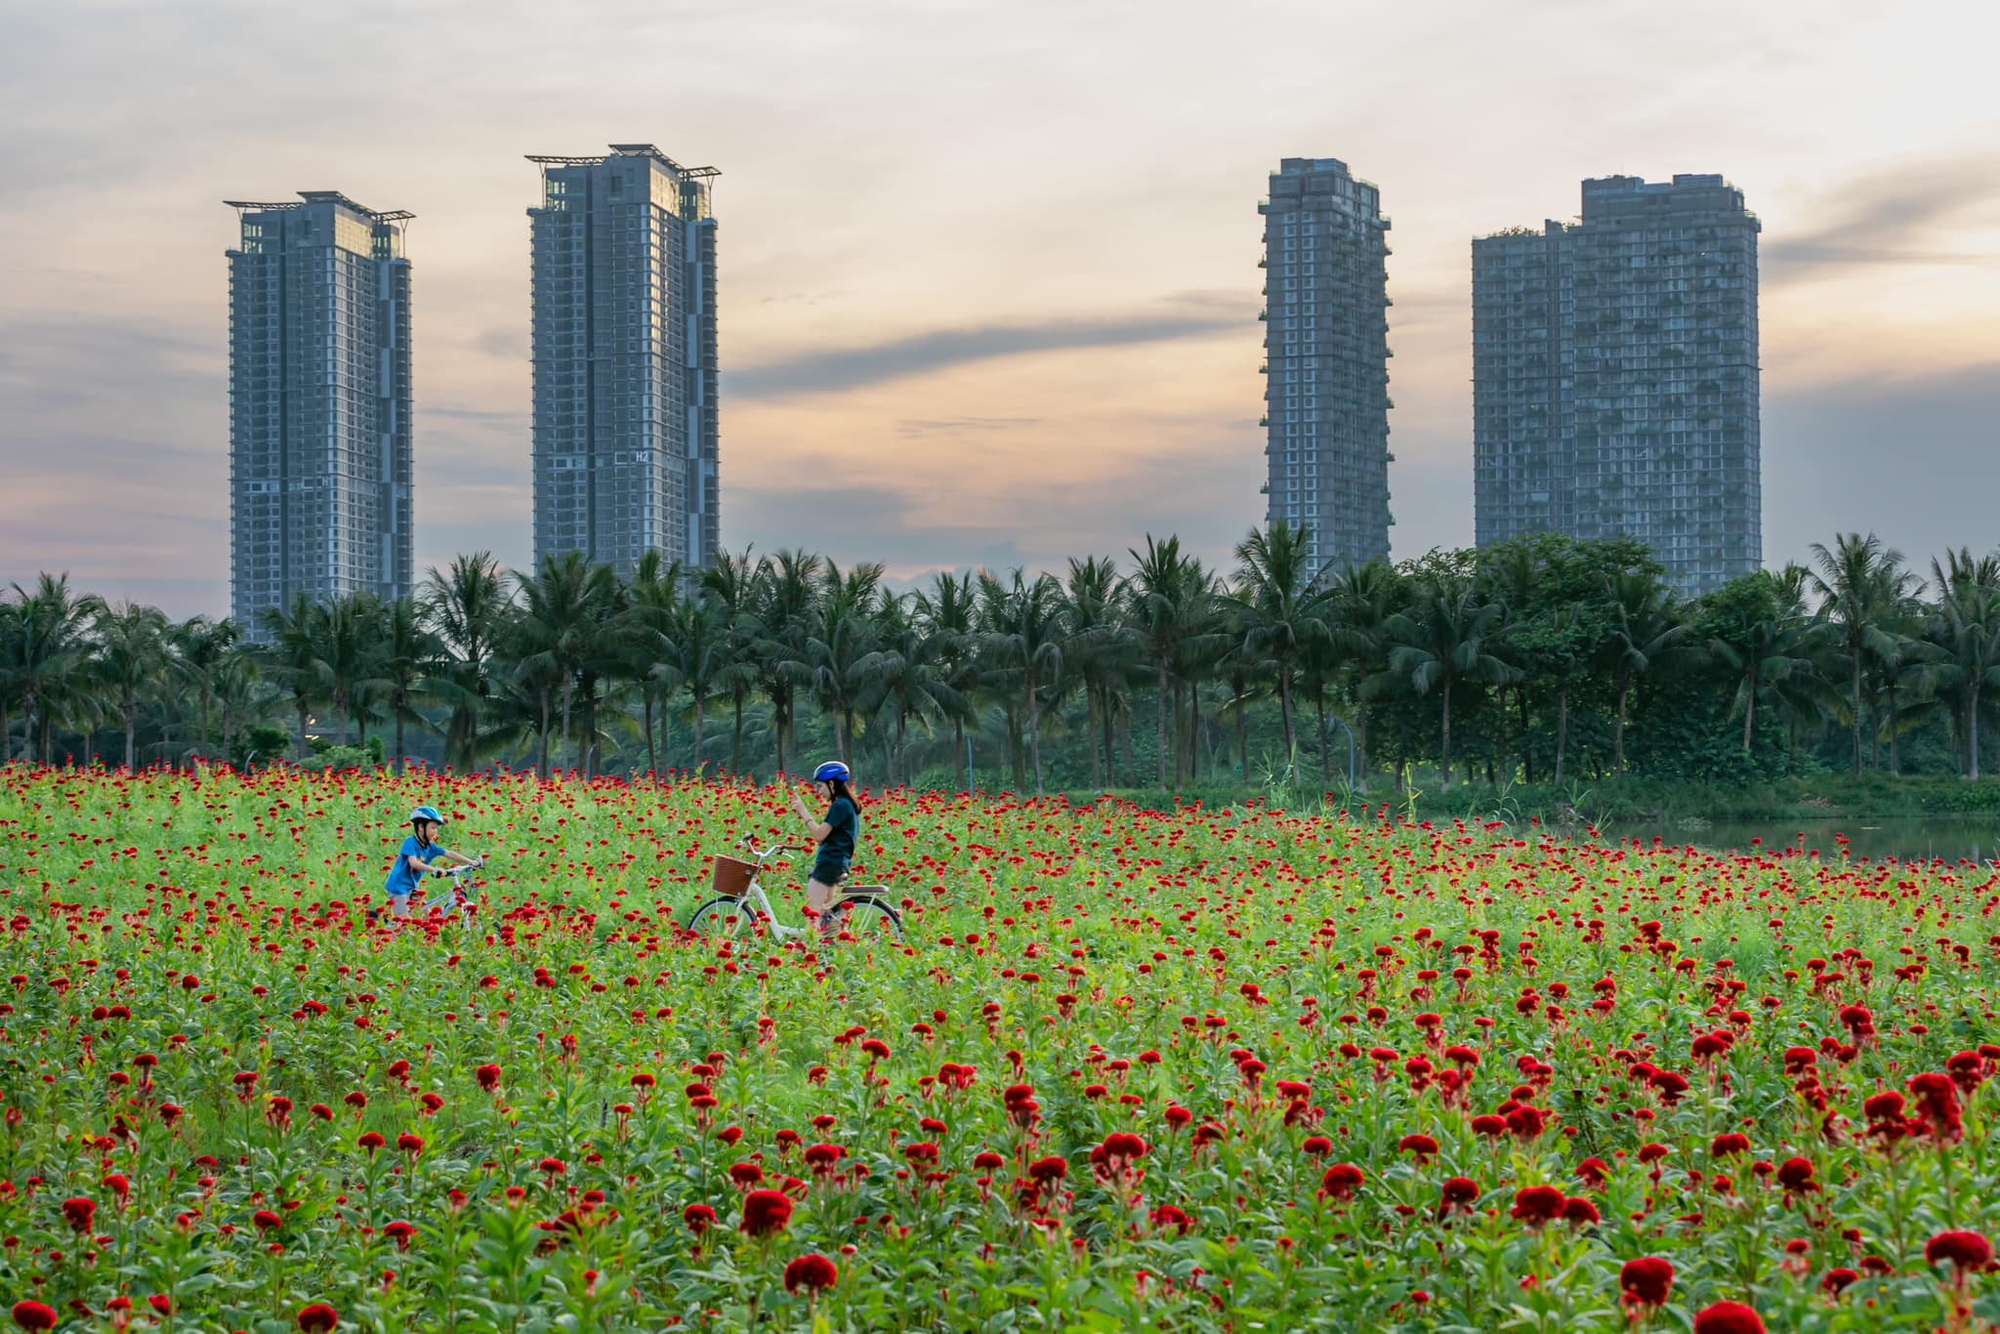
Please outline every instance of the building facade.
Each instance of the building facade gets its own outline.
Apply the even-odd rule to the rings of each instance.
[[[1648,543],[1683,593],[1701,593],[1758,568],[1762,558],[1757,240],[1761,223],[1720,175],[1679,175],[1662,184],[1621,176],[1583,182],[1581,220],[1503,232],[1473,242],[1475,527],[1479,546],[1541,531],[1590,540],[1628,536]]]
[[[714,168],[684,168],[650,144],[625,144],[600,157],[532,157],[542,170],[543,202],[531,209],[534,523],[536,560],[573,551],[629,574],[645,551],[657,549],[691,567],[710,565],[719,542],[715,223],[709,207]]]
[[[1315,565],[1358,566],[1389,553],[1388,359],[1386,270],[1388,218],[1381,214],[1378,188],[1354,178],[1338,159],[1285,158],[1269,182],[1269,198],[1258,206],[1264,225],[1267,467],[1267,522],[1282,521],[1307,531]]]
[[[337,192],[314,190],[289,203],[227,202],[239,212],[239,246],[227,252],[230,293],[230,451],[232,616],[252,640],[268,639],[260,617],[302,593],[315,603],[365,592],[393,600],[409,595],[413,576],[410,263],[402,254],[402,226],[411,214],[368,210]]]

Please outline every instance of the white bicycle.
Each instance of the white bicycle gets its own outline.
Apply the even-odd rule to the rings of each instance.
[[[753,860],[717,855],[712,885],[713,896],[694,910],[685,928],[691,933],[731,937],[749,937],[764,923],[778,939],[789,939],[817,930],[825,940],[849,936],[859,941],[903,942],[904,934],[901,917],[889,900],[889,888],[881,885],[840,887],[835,902],[823,913],[816,927],[787,926],[779,921],[760,881],[767,862],[786,847],[782,844],[759,850],[747,834],[742,842],[750,850]]]
[[[471,892],[478,884],[467,878],[469,873],[483,866],[482,861],[479,865],[454,867],[448,870],[433,872],[424,879],[450,881],[449,888],[438,895],[424,889],[420,901],[413,903],[407,913],[398,915],[387,905],[368,910],[371,925],[392,926],[446,921],[460,917],[470,918],[478,905]]]

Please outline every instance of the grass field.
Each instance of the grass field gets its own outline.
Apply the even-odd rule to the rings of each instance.
[[[908,942],[713,941],[681,931],[716,854],[748,833],[797,833],[776,790],[332,776],[91,776],[0,770],[0,1235],[0,1289],[23,1328],[491,1330],[714,1328],[901,1330],[1974,1330],[2000,1316],[1987,1238],[2000,1228],[2000,1166],[1992,1144],[2000,887],[1988,870],[1522,840],[1510,829],[1296,818],[1252,808],[1179,812],[866,793],[859,875],[895,887]],[[368,928],[407,810],[423,801],[451,817],[446,845],[492,858],[474,919],[437,930]]]

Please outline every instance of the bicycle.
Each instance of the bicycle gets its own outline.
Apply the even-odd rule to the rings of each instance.
[[[447,921],[460,917],[469,919],[479,906],[470,891],[478,887],[477,882],[467,880],[468,873],[479,868],[475,866],[461,866],[433,873],[426,879],[440,879],[452,882],[447,892],[435,898],[426,889],[421,900],[413,904],[407,914],[398,916],[386,905],[372,908],[367,912],[370,925],[397,926]]]
[[[779,920],[759,880],[768,860],[787,846],[782,843],[758,850],[752,837],[746,835],[742,841],[752,854],[752,862],[718,854],[712,883],[713,897],[696,908],[687,923],[686,931],[728,937],[752,936],[762,921],[780,940],[801,936],[815,928],[783,925]],[[861,941],[879,940],[900,944],[905,937],[901,916],[887,900],[890,891],[885,885],[840,886],[835,902],[821,915],[817,930],[825,940],[848,934]]]

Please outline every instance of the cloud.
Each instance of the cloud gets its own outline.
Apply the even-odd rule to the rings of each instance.
[[[1988,155],[1897,166],[1842,186],[1833,221],[1817,230],[1786,235],[1767,242],[1759,252],[1766,285],[1802,282],[1848,272],[1856,265],[1981,265],[1995,262],[1992,254],[1937,249],[1932,239],[1942,226],[1978,205],[2000,199],[2000,162]]]
[[[1194,308],[1143,315],[1051,320],[1025,324],[994,324],[935,330],[865,345],[803,351],[723,373],[723,392],[729,397],[758,400],[843,391],[1002,357],[1048,351],[1122,347],[1177,340],[1250,327],[1255,313],[1239,301],[1231,308],[1206,300],[1190,304]]]
[[[1042,419],[1038,417],[960,417],[947,419],[900,419],[896,424],[897,436],[910,439],[936,436],[961,436],[969,433],[993,431],[1041,424]]]

